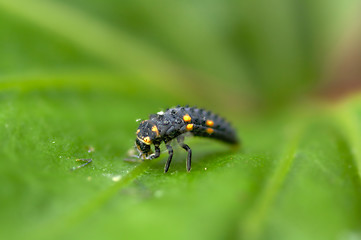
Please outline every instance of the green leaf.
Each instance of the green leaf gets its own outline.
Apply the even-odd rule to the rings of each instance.
[[[141,163],[130,163],[122,161],[131,146],[137,117],[151,108],[153,103],[124,97],[107,91],[49,90],[21,92],[9,91],[2,93],[2,165],[0,177],[3,186],[1,192],[1,232],[5,238],[26,237],[30,239],[67,238],[87,237],[91,238],[138,237],[153,236],[177,238],[195,237],[204,239],[229,237],[262,238],[332,239],[336,236],[343,237],[358,234],[360,217],[360,177],[358,173],[358,154],[356,146],[360,140],[359,134],[350,133],[338,125],[339,121],[334,112],[348,111],[352,116],[342,115],[352,124],[359,128],[360,111],[361,101],[356,101],[332,111],[309,112],[305,115],[286,116],[269,118],[265,121],[246,122],[238,121],[237,126],[244,144],[240,152],[231,152],[226,146],[209,140],[193,139],[188,141],[194,152],[192,172],[187,173],[185,167],[185,152],[177,149],[174,162],[168,174],[163,174],[164,156],[158,160]],[[93,158],[93,163],[75,171],[70,171],[77,158]],[[87,152],[93,148],[95,152]]]

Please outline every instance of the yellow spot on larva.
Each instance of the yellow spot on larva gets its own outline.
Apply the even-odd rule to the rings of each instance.
[[[194,130],[193,129],[193,124],[187,124],[186,129],[188,131]]]
[[[150,137],[146,137],[142,140],[146,143],[150,143],[151,142]]]
[[[206,123],[207,126],[212,127],[214,126],[214,122],[211,120],[207,120]]]
[[[140,131],[140,130],[139,128],[136,132],[137,135]]]
[[[156,136],[158,137],[159,136],[159,132],[157,126],[154,125],[152,128],[152,131],[155,132],[156,132]]]
[[[190,122],[191,121],[191,117],[187,114],[183,116],[183,120],[186,122]]]
[[[215,131],[211,128],[207,128],[206,131],[208,134],[211,134]]]

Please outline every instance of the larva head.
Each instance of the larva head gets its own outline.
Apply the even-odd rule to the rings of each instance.
[[[157,127],[156,126],[152,121],[147,120],[141,122],[136,132],[137,137],[136,142],[136,147],[142,158],[144,159],[151,154],[151,150],[150,146],[153,142],[153,140],[159,136],[159,132]]]
[[[137,138],[135,144],[135,146],[137,150],[139,153],[139,157],[143,159],[145,159],[151,154],[151,150],[150,145],[146,144],[142,142]]]

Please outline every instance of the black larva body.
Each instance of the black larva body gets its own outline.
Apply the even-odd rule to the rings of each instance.
[[[160,112],[156,114],[150,115],[149,120],[142,121],[136,133],[137,135],[136,146],[140,154],[140,157],[144,159],[153,159],[159,157],[160,153],[159,145],[163,142],[165,143],[169,153],[169,157],[164,171],[167,172],[173,156],[173,151],[170,142],[176,138],[181,147],[188,151],[187,162],[187,170],[190,171],[191,165],[191,150],[188,145],[183,143],[185,133],[191,133],[192,135],[217,139],[230,144],[238,144],[238,139],[235,130],[222,118],[212,112],[197,108],[188,106],[182,107],[178,106],[174,108],[168,109],[164,112]],[[153,144],[155,147],[155,152],[150,154],[151,150],[149,146]]]

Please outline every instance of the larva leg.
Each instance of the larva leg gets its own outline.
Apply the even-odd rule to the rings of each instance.
[[[160,155],[160,150],[159,146],[156,146],[155,144],[155,153],[150,155],[149,158],[150,159],[154,159],[159,157]]]
[[[187,169],[188,173],[191,169],[191,165],[192,151],[190,147],[186,144],[184,144],[184,137],[178,137],[177,140],[180,146],[188,152],[186,164]]]
[[[164,169],[164,173],[167,173],[171,163],[173,155],[173,150],[170,144],[168,143],[167,142],[166,146],[168,150],[169,156]]]

